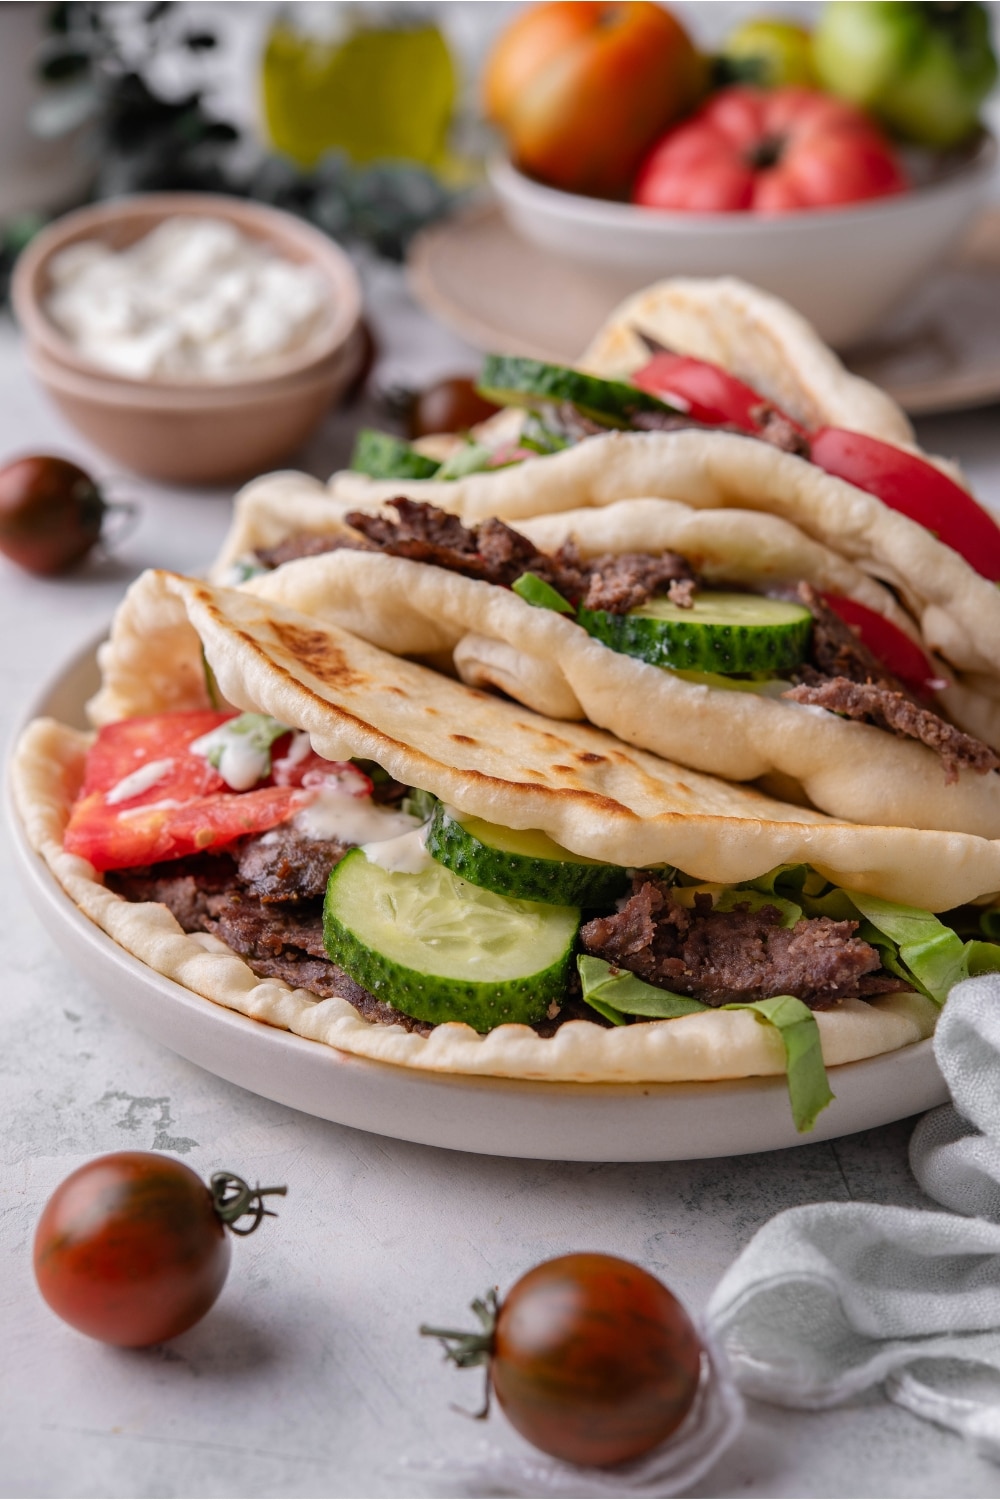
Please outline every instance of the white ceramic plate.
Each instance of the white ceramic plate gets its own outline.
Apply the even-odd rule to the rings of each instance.
[[[30,846],[11,803],[8,784],[7,799],[15,853],[27,893],[44,926],[73,963],[123,1016],[150,1036],[218,1076],[268,1098],[331,1121],[414,1142],[493,1155],[556,1160],[613,1161],[672,1160],[742,1154],[804,1144],[874,1127],[933,1107],[948,1097],[928,1040],[894,1053],[830,1070],[836,1098],[807,1137],[795,1133],[783,1079],[748,1079],[706,1084],[572,1085],[430,1074],[358,1058],[259,1023],[206,1000],[149,968],[123,950],[77,909]],[[83,705],[98,683],[92,645],[51,680],[25,718],[46,715],[83,726]]]

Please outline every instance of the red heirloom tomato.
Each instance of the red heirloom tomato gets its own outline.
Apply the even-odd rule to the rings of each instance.
[[[554,0],[523,10],[501,36],[488,59],[483,84],[486,113],[506,134],[512,157],[521,168],[548,183],[571,192],[615,196],[625,192],[643,152],[658,133],[692,107],[705,89],[706,65],[677,19],[652,0],[624,0],[620,3],[587,3],[583,0]]]
[[[285,1188],[252,1189],[241,1179],[226,1173],[214,1174],[210,1190],[188,1166],[167,1156],[135,1151],[98,1157],[71,1174],[56,1190],[43,1210],[34,1241],[34,1270],[41,1294],[52,1310],[73,1327],[95,1339],[125,1347],[144,1347],[179,1335],[201,1319],[218,1298],[228,1271],[231,1250],[225,1226],[241,1234],[252,1232],[268,1212],[260,1201],[265,1194],[284,1194]],[[238,1229],[235,1222],[249,1212],[253,1217],[251,1225]]]
[[[665,1286],[639,1266],[613,1256],[591,1253],[566,1255],[541,1264],[520,1279],[500,1304],[494,1295],[472,1304],[485,1328],[482,1335],[422,1327],[421,1333],[441,1337],[449,1357],[462,1367],[488,1363],[488,1379],[509,1421],[532,1445],[557,1458],[578,1465],[609,1466],[637,1458],[666,1440],[680,1425],[694,1400],[701,1372],[701,1345],[689,1316]]]
[[[856,107],[813,90],[792,87],[766,91],[736,85],[717,94],[690,120],[678,125],[654,145],[639,170],[632,201],[651,208],[705,212],[751,210],[769,214],[850,203],[905,191],[909,183],[897,155],[878,127]]]
[[[662,349],[630,377],[636,386],[669,400],[682,401],[694,420],[710,423],[731,423],[752,434],[760,431],[762,415],[770,408],[791,423],[808,440],[808,458],[819,468],[877,497],[886,505],[917,522],[960,555],[981,575],[1000,582],[1000,528],[994,518],[962,487],[925,458],[860,432],[827,426],[810,433],[743,382],[715,364]],[[908,674],[891,667],[905,681]]]

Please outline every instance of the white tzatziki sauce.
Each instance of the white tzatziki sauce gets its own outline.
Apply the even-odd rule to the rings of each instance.
[[[106,794],[105,801],[107,805],[115,805],[147,792],[165,777],[174,768],[175,762],[172,757],[149,761],[117,782]]]
[[[137,819],[151,813],[161,811],[174,810],[184,805],[177,800],[168,798],[158,801],[124,809],[118,814],[119,819]]]
[[[255,370],[307,344],[331,318],[331,288],[315,267],[295,263],[221,218],[180,216],[169,218],[131,246],[119,251],[96,239],[77,241],[52,257],[49,267],[51,290],[44,307],[51,320],[85,358],[97,366],[129,378],[224,380],[234,373]]]
[[[362,849],[368,860],[390,873],[420,874],[433,863],[431,855],[427,852],[426,843],[430,826],[427,822],[394,838],[363,845]]]
[[[349,844],[366,845],[395,839],[421,827],[421,820],[409,814],[388,810],[377,805],[370,796],[358,797],[342,786],[333,785],[317,789],[312,799],[293,817],[294,826],[304,837],[319,840],[337,840]]]
[[[245,717],[240,716],[222,724],[191,743],[189,749],[193,754],[202,756],[217,769],[225,784],[235,791],[248,791],[271,772],[270,740],[265,741],[258,736],[237,727]]]

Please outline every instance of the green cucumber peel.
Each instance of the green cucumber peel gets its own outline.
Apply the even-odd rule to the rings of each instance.
[[[599,425],[607,427],[628,427],[637,412],[652,412],[677,415],[679,408],[628,382],[593,376],[575,368],[524,357],[488,353],[484,359],[477,386],[479,393],[498,406],[517,405],[533,409],[546,404],[568,404]]]
[[[576,612],[573,605],[558,591],[535,574],[529,571],[521,575],[512,585],[512,590],[527,603],[533,606],[550,609],[559,613],[573,616]]]
[[[436,476],[441,466],[439,462],[420,453],[408,443],[390,434],[366,427],[358,432],[350,463],[351,469],[377,479],[426,479]]]
[[[753,1002],[733,1002],[717,1009],[752,1011],[759,1023],[773,1026],[778,1032],[785,1050],[787,1085],[794,1123],[800,1134],[811,1131],[819,1114],[834,1098],[827,1079],[818,1027],[813,1012],[800,1000],[790,995]],[[667,1020],[714,1009],[703,1002],[653,986],[627,971],[614,969],[608,962],[591,955],[579,955],[577,961],[584,1001],[615,1025],[627,1024],[632,1017]]]

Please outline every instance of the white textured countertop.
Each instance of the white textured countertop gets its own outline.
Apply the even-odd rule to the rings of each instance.
[[[446,1476],[486,1435],[448,1405],[476,1405],[477,1380],[451,1372],[415,1330],[420,1320],[460,1324],[468,1301],[494,1283],[502,1289],[537,1260],[572,1249],[606,1249],[646,1264],[698,1311],[729,1261],[768,1217],[791,1205],[824,1199],[926,1204],[907,1171],[907,1124],[781,1153],[687,1164],[596,1166],[486,1159],[411,1145],[323,1123],[219,1081],[126,1027],[59,954],[25,902],[6,852],[0,868],[0,939],[5,979],[0,1015],[0,1496],[328,1496],[468,1493]],[[30,1273],[30,1243],[41,1205],[62,1176],[95,1154],[125,1148],[171,1151],[204,1175],[222,1167],[290,1187],[278,1219],[234,1247],[232,1272],[221,1300],[200,1326],[165,1347],[130,1353],[94,1344],[61,1325],[40,1302]],[[875,1398],[841,1411],[808,1415],[752,1405],[744,1434],[693,1493],[700,1496],[996,1496],[1000,1469],[971,1455],[958,1440]],[[228,495],[174,491],[130,479],[119,486],[144,499],[142,524],[117,557],[57,583],[30,579],[0,560],[0,629],[4,739],[39,686],[107,620],[128,581],[146,565],[197,571],[214,553],[228,522]],[[394,274],[381,273],[373,305],[383,347],[382,381],[401,382],[475,368],[477,356],[412,310]],[[109,470],[52,411],[20,365],[13,331],[0,325],[0,460],[20,452],[60,450],[106,477]],[[925,445],[960,458],[984,499],[1000,506],[1000,437],[996,409],[921,424]],[[352,419],[341,417],[302,454],[302,466],[323,475],[346,457]],[[400,1466],[402,1459],[441,1461],[439,1478],[419,1478]],[[496,1419],[486,1431],[498,1446],[517,1442]]]

